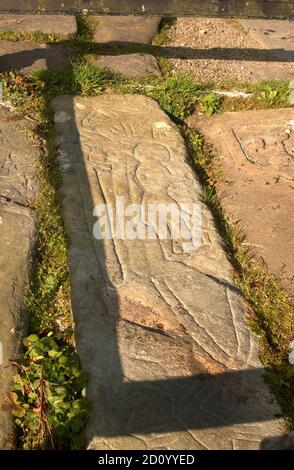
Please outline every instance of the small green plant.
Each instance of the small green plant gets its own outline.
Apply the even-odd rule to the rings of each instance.
[[[32,98],[35,98],[36,92],[35,92],[32,79],[29,77],[25,77],[21,74],[16,71],[9,71],[1,74],[1,80],[3,93],[3,97],[9,100],[16,106],[23,106],[26,104],[30,105],[32,101]]]
[[[199,101],[200,107],[202,112],[203,112],[209,117],[216,113],[220,112],[221,110],[221,104],[222,100],[221,96],[218,95],[214,93],[209,93],[204,95],[203,95]]]
[[[268,107],[268,108],[287,105],[288,97],[290,92],[289,87],[288,81],[263,81],[255,86],[254,91],[254,98],[258,101],[262,103],[264,107]]]
[[[214,203],[216,199],[216,192],[214,187],[209,185],[207,185],[203,187],[202,201],[208,205],[210,205]]]
[[[152,88],[146,88],[145,94],[154,98],[169,115],[177,119],[183,119],[194,110],[201,89],[199,84],[196,83],[191,75],[187,74],[176,74],[169,77],[158,83],[158,85]]]
[[[74,60],[73,60],[64,68],[60,70],[49,70],[33,72],[32,77],[35,82],[36,89],[41,93],[45,93],[50,97],[56,96],[59,94],[79,94],[83,96],[99,95],[106,87],[116,83],[120,80],[119,76],[108,69],[95,66],[84,59],[79,58]]]
[[[143,94],[156,100],[160,105],[174,120],[183,119],[194,110],[200,95],[202,87],[197,83],[195,83],[193,76],[189,74],[183,74],[179,73],[171,76],[168,75],[161,79],[150,77],[146,77],[143,79],[134,79],[132,80],[119,82],[115,88],[118,93],[124,93]]]
[[[24,344],[27,349],[23,355],[20,363],[14,363],[19,372],[14,377],[13,391],[7,394],[7,404],[3,407],[10,410],[14,416],[16,425],[22,430],[22,449],[31,449],[56,448],[57,442],[63,441],[66,448],[77,448],[76,436],[83,429],[90,410],[89,401],[81,394],[87,383],[87,376],[81,371],[77,354],[66,344],[60,345],[53,337],[51,331],[46,336],[41,338],[34,333],[24,339]]]
[[[171,26],[175,23],[176,19],[175,18],[167,17],[163,17],[161,21],[159,26],[159,30],[157,34],[154,39],[154,43],[159,46],[163,45],[167,43],[169,39],[168,32]]]
[[[61,38],[53,34],[46,34],[39,31],[29,32],[21,32],[5,31],[1,31],[0,34],[0,40],[7,40],[15,42],[20,41],[29,41],[39,43],[56,43],[61,41]]]
[[[112,84],[118,81],[118,76],[106,68],[101,68],[94,65],[84,60],[76,60],[71,63],[72,73],[74,85],[75,92],[84,96],[96,95],[101,93],[107,86]]]
[[[79,15],[78,17],[77,15],[77,28],[78,30],[76,38],[77,41],[87,41],[89,42],[93,40],[93,37],[96,25],[96,21],[94,17],[90,16],[83,15]]]

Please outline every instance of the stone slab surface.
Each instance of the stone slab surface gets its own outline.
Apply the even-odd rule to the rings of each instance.
[[[7,31],[24,33],[39,32],[50,35],[54,35],[63,38],[71,38],[75,36],[77,32],[77,22],[75,16],[53,15],[24,15],[2,14],[0,16],[0,31]]]
[[[115,72],[131,78],[138,77],[143,77],[149,75],[161,76],[161,72],[157,61],[155,57],[149,54],[138,53],[130,54],[112,56],[108,55],[93,59],[93,63],[103,67],[106,67]]]
[[[37,167],[37,153],[33,151],[33,141],[27,138],[31,127],[29,121],[25,120],[4,108],[0,106],[0,197],[8,202],[12,202],[24,206],[31,205],[34,201],[38,190]]]
[[[252,37],[263,47],[272,51],[272,54],[285,61],[294,62],[294,21],[280,20],[258,20],[248,19],[240,21],[243,26],[248,33]]]
[[[10,366],[10,360],[18,360],[22,344],[22,340],[27,331],[28,325],[28,317],[24,307],[26,290],[28,285],[32,261],[35,236],[35,218],[33,213],[30,209],[12,205],[5,206],[0,201],[0,343],[1,356],[0,373],[0,404],[5,404],[5,393],[10,392],[12,388],[12,375],[16,371]],[[14,432],[13,419],[9,412],[0,411],[0,449],[6,449],[13,448],[14,442]]]
[[[3,40],[0,43],[0,72],[14,69],[19,70],[25,74],[29,74],[33,71],[37,70],[58,69],[63,67],[69,60],[73,52],[69,47],[58,45],[39,44],[34,42],[24,41],[19,41],[15,42]]]
[[[219,162],[223,168],[225,180],[220,185],[220,191],[224,194],[222,202],[229,215],[236,220],[240,220],[252,249],[268,267],[270,271],[278,276],[283,282],[292,297],[294,293],[294,226],[293,222],[294,190],[294,109],[290,109],[231,112],[209,118],[202,117],[195,115],[189,120],[189,124],[199,130],[209,142],[213,144],[215,153]]]
[[[35,198],[38,187],[36,176],[36,168],[37,154],[33,147],[33,143],[25,133],[28,123],[23,120],[16,120],[17,116],[1,107],[0,112],[0,406],[4,403],[5,393],[11,391],[11,377],[14,372],[10,365],[9,360],[17,360],[21,349],[22,339],[26,333],[28,325],[28,318],[25,309],[25,295],[32,267],[36,227],[35,226],[35,213],[25,205]],[[0,449],[7,449],[13,447],[13,423],[11,415],[7,412],[0,411]]]
[[[258,358],[257,339],[249,332],[245,319],[248,313],[238,290],[231,280],[232,267],[228,261],[210,211],[202,204],[201,227],[201,245],[196,251],[184,252],[181,240],[124,240],[120,239],[96,240],[93,235],[93,227],[97,220],[92,210],[99,202],[114,207],[117,196],[125,196],[125,204],[140,203],[145,207],[149,203],[200,203],[202,194],[200,185],[188,164],[186,147],[176,127],[154,100],[138,95],[105,95],[93,98],[63,96],[53,100],[54,119],[58,138],[58,158],[63,178],[63,209],[66,228],[70,239],[69,265],[71,274],[73,311],[75,316],[77,345],[83,368],[90,376],[88,391],[93,407],[86,434],[89,449],[257,449],[263,437],[281,434],[281,421],[273,418],[278,409],[262,379],[263,370]]]
[[[161,20],[161,17],[131,16],[94,16],[95,20],[97,24],[94,36],[94,41],[98,43],[124,44],[129,43],[147,44],[151,43],[153,38],[157,33],[159,24]]]
[[[94,41],[101,44],[118,45],[132,44],[136,43],[141,44],[150,44],[157,33],[161,17],[149,17],[131,16],[127,17],[119,16],[95,16],[96,27],[94,37]],[[119,73],[131,78],[136,77],[142,77],[148,75],[153,75],[160,76],[161,72],[155,57],[149,54],[139,53],[115,55],[107,55],[93,59],[93,62],[106,67],[117,73]]]

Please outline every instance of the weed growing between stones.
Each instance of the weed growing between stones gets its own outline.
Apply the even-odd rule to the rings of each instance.
[[[226,89],[240,90],[250,94],[247,98],[240,97],[240,98],[223,97],[222,106],[222,112],[230,111],[252,110],[278,108],[290,107],[289,99],[289,81],[285,80],[272,80],[268,81],[263,81],[255,84],[241,83],[237,83],[227,84]],[[217,90],[217,85],[214,86]]]
[[[39,43],[48,43],[50,44],[60,42],[63,40],[57,36],[53,34],[46,34],[39,31],[29,32],[21,32],[5,31],[1,31],[0,34],[0,40],[7,40],[15,42],[18,41],[29,41]]]
[[[171,26],[176,23],[176,18],[168,17],[163,17],[160,23],[158,32],[153,41],[153,43],[159,46],[166,44],[168,42],[169,38],[168,32]]]
[[[177,74],[165,77],[161,79],[157,79],[153,77],[147,77],[146,79],[125,81],[119,83],[115,88],[115,92],[122,93],[144,94],[156,100],[167,114],[174,119],[183,119],[192,112],[193,112],[200,97],[202,92],[202,87],[196,83],[191,75],[187,74]]]
[[[290,91],[289,87],[289,83],[287,80],[281,81],[271,80],[273,81],[264,81],[254,86],[253,91],[253,97],[255,101],[263,106],[263,108],[272,108],[285,107],[289,106],[288,101]]]
[[[209,93],[202,96],[199,102],[201,111],[205,113],[209,117],[216,113],[220,112],[221,110],[221,105],[222,97],[214,93]]]
[[[19,373],[14,378],[14,384],[13,391],[7,395],[9,402],[6,406],[15,417],[15,422],[22,432],[21,440],[23,449],[54,449],[68,446],[69,440],[72,449],[79,448],[80,444],[79,433],[84,426],[89,412],[89,401],[82,396],[82,392],[87,383],[87,376],[81,371],[77,354],[67,344],[57,340],[57,335],[53,336],[53,332],[49,332],[46,336],[40,337],[33,333],[23,341],[27,351],[23,354],[21,363],[14,363]]]
[[[99,68],[87,62],[85,59],[79,58],[71,61],[65,68],[58,71],[40,71],[32,73],[32,77],[35,81],[35,86],[38,91],[45,94],[51,98],[60,94],[78,94],[84,96],[91,96],[98,95],[108,87],[118,82],[119,81],[119,77],[108,69],[104,68]]]
[[[93,40],[95,29],[97,22],[93,16],[81,15],[76,17],[77,21],[77,35],[75,39],[75,41],[89,41],[89,42]]]

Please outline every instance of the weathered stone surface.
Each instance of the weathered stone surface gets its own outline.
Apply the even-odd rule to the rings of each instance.
[[[281,278],[290,295],[294,295],[294,226],[291,222],[294,204],[294,194],[293,190],[294,172],[294,110],[290,109],[250,111],[227,113],[209,118],[201,117],[196,115],[189,120],[189,124],[201,131],[206,139],[214,145],[216,155],[223,169],[225,180],[219,186],[220,191],[224,194],[222,202],[228,214],[235,220],[240,220],[252,249],[266,264],[271,272]]]
[[[30,127],[29,122],[0,106],[0,198],[25,206],[31,204],[34,200],[36,196],[38,188],[37,171],[37,153],[32,151],[33,141],[26,138]]]
[[[0,16],[0,31],[7,31],[24,33],[39,32],[50,35],[54,35],[63,38],[70,38],[75,36],[77,32],[77,24],[76,17],[72,16],[56,15],[24,15],[2,14]]]
[[[261,450],[294,450],[294,432],[291,432],[287,434],[282,436],[281,436],[265,438],[262,442],[261,445]]]
[[[100,66],[109,68],[111,70],[116,73],[119,73],[131,78],[134,77],[141,77],[149,75],[161,76],[161,72],[159,68],[158,63],[155,57],[149,54],[137,53],[133,54],[129,54],[113,56],[109,56],[107,55],[93,60],[93,64],[94,63]]]
[[[144,44],[150,44],[158,29],[161,17],[148,17],[132,16],[128,17],[118,16],[99,16],[94,18],[97,24],[94,36],[94,41],[101,44],[120,45],[133,43]],[[113,55],[107,55],[100,57],[94,58],[92,62],[106,67],[117,73],[120,73],[128,77],[142,77],[148,75],[153,75],[160,76],[161,74],[156,58],[149,54],[139,53],[131,53],[133,54]]]
[[[11,378],[13,371],[8,361],[17,359],[21,348],[22,340],[28,325],[27,314],[24,307],[26,290],[32,265],[35,235],[35,216],[33,211],[25,206],[35,198],[38,187],[36,177],[36,170],[37,154],[33,147],[33,143],[28,137],[25,131],[29,129],[28,121],[20,120],[16,115],[0,107],[0,406],[4,403],[5,393],[11,391]],[[13,424],[11,415],[7,412],[0,411],[0,449],[13,447]]]
[[[58,97],[53,102],[59,150],[58,157],[63,177],[63,202],[65,225],[71,241],[69,259],[72,287],[72,302],[76,323],[77,345],[83,368],[91,375],[87,393],[94,404],[87,430],[88,447],[99,449],[241,449],[258,448],[261,438],[281,433],[281,422],[273,417],[278,410],[262,380],[262,368],[258,359],[256,339],[251,335],[245,322],[247,311],[238,290],[231,280],[231,268],[210,213],[202,204],[201,245],[197,251],[185,252],[179,240],[96,240],[93,236],[93,226],[97,219],[93,215],[93,209],[99,202],[114,206],[117,196],[125,196],[125,204],[140,203],[145,207],[149,203],[200,203],[201,188],[188,164],[186,147],[175,126],[155,102],[143,96],[104,95],[96,98]]]
[[[68,61],[73,52],[70,48],[56,44],[52,45],[44,44],[39,44],[34,42],[24,41],[19,41],[15,42],[3,40],[0,43],[0,72],[14,69],[22,71],[25,75],[35,70],[58,69],[63,67]]]
[[[94,41],[98,43],[124,44],[129,43],[149,44],[157,32],[161,17],[145,16],[95,16],[95,20],[97,24],[94,36]]]
[[[248,19],[240,21],[247,32],[263,47],[270,50],[273,55],[285,61],[294,62],[294,21],[274,20],[260,20]]]
[[[21,349],[22,341],[28,327],[28,317],[24,307],[26,290],[28,286],[29,277],[32,264],[32,257],[35,235],[35,218],[33,212],[29,209],[12,204],[4,205],[0,202],[0,328],[0,374],[0,405],[5,404],[5,393],[12,391],[12,382],[11,378],[14,371],[9,360],[18,360]],[[12,448],[14,443],[13,434],[13,420],[9,412],[0,411],[0,449],[7,449]]]

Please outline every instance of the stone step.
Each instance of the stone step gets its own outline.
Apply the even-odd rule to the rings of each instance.
[[[0,43],[0,72],[8,71],[13,69],[18,70],[25,74],[29,74],[33,71],[39,70],[56,69],[63,68],[73,54],[73,50],[68,47],[56,44],[52,45],[44,44],[39,44],[34,42],[22,41],[13,42],[13,41],[2,40]]]
[[[0,314],[0,406],[5,402],[5,393],[12,391],[12,377],[14,370],[10,365],[9,360],[17,360],[22,346],[22,340],[27,331],[28,325],[28,316],[25,309],[25,299],[33,263],[36,232],[35,212],[26,206],[37,196],[38,184],[36,174],[37,154],[27,134],[29,128],[28,121],[21,119],[17,120],[14,114],[0,107],[0,129],[1,133],[0,148]],[[0,449],[11,449],[14,444],[14,430],[12,416],[7,412],[0,411]]]
[[[94,36],[94,41],[103,44],[107,43],[113,45],[118,45],[134,43],[141,44],[150,44],[157,32],[162,17],[144,16],[95,16],[96,26]]]
[[[248,313],[238,289],[232,281],[232,269],[210,212],[202,202],[202,190],[188,163],[187,149],[175,125],[152,99],[138,95],[114,95],[108,94],[93,98],[63,96],[54,99],[52,104],[58,141],[58,157],[63,179],[62,191],[65,226],[70,239],[69,264],[72,288],[72,303],[76,324],[77,346],[83,369],[89,373],[90,380],[87,392],[93,407],[86,434],[88,449],[257,449],[263,437],[281,435],[283,423],[274,416],[279,411],[262,379],[263,369],[258,358],[257,339],[250,333],[245,319]],[[164,237],[142,213],[136,218],[141,230],[150,227],[152,239],[136,238],[136,229],[127,236],[96,240],[98,216],[93,216],[94,208],[103,203],[114,210],[119,196],[124,198],[125,205],[139,203],[147,210],[149,204],[172,204],[178,208],[184,203],[186,218],[193,204],[197,207],[194,245],[181,237]]]
[[[63,39],[73,38],[77,33],[77,22],[75,16],[55,15],[24,15],[4,14],[0,14],[0,32],[9,31],[15,33],[25,33],[40,32],[44,34],[56,36]]]
[[[153,55],[141,53],[132,53],[134,54],[110,55],[106,55],[91,59],[91,63],[98,66],[107,68],[111,70],[116,73],[121,74],[127,77],[131,78],[142,77],[150,75],[161,77],[161,72],[157,60]]]
[[[101,44],[112,46],[121,46],[139,44],[147,45],[151,43],[158,30],[161,19],[160,17],[147,17],[135,16],[131,17],[117,16],[99,16],[95,18],[96,26],[94,36],[94,41]],[[161,76],[161,72],[155,57],[150,54],[140,53],[125,54],[122,49],[122,55],[113,55],[111,54],[98,57],[91,60],[94,64],[107,67],[116,73],[119,73],[131,78],[149,75]]]
[[[271,272],[281,278],[290,295],[294,295],[294,227],[289,218],[293,212],[294,202],[293,182],[294,178],[294,109],[282,109],[235,112],[229,112],[209,118],[195,114],[189,121],[189,125],[199,130],[213,146],[217,161],[222,166],[225,177],[225,182],[219,184],[220,193],[225,195],[222,202],[228,214],[235,220],[239,220],[247,236],[249,244],[261,260],[265,262]]]

